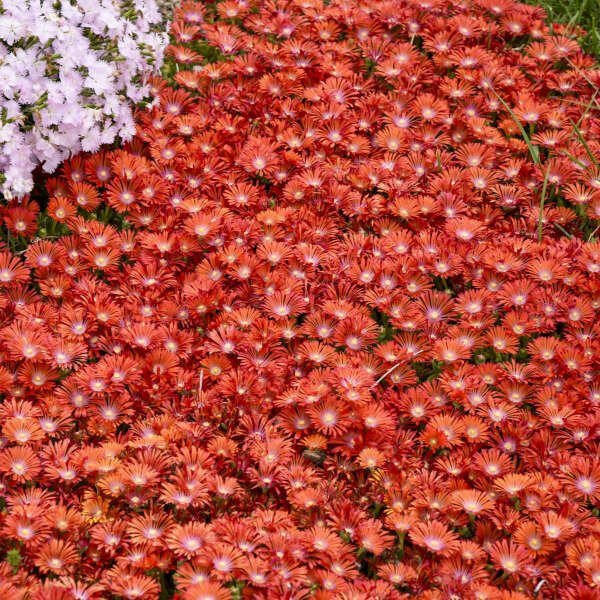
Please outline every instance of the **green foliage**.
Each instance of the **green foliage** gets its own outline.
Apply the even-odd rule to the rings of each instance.
[[[14,570],[18,569],[21,562],[21,556],[19,550],[15,548],[10,550],[6,553],[6,561],[9,565],[13,567]]]
[[[583,29],[585,33],[578,39],[582,47],[588,52],[594,54],[600,58],[600,7],[597,0],[543,0],[539,1],[527,0],[528,3],[541,5],[546,10],[549,23],[565,23],[571,25],[576,32],[578,27]]]

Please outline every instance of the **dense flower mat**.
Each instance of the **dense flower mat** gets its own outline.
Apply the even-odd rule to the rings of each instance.
[[[184,2],[172,27],[177,91],[158,79],[152,83],[157,106],[138,116],[138,137],[122,149],[73,158],[49,184],[49,206],[14,201],[1,211],[10,236],[1,256],[0,483],[0,599],[9,600],[167,599],[348,600],[426,599],[430,600],[600,599],[600,413],[599,353],[600,247],[594,237],[600,210],[598,71],[572,40],[544,24],[542,10],[506,0],[448,1],[443,0],[227,2],[214,5]]]
[[[143,106],[147,91],[147,78],[160,72],[168,36],[163,29],[156,0],[1,0],[0,5],[0,193],[3,197],[19,197],[33,190],[33,173],[38,166],[48,173],[54,172],[64,159],[82,151],[95,152],[104,144],[112,144],[118,136],[122,140],[132,140],[136,130],[132,105]]]

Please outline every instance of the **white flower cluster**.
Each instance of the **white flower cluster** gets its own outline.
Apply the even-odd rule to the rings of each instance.
[[[168,35],[157,31],[161,18],[155,0],[0,0],[0,191],[7,197],[20,196],[32,190],[32,172],[40,163],[46,172],[53,172],[62,160],[81,151],[95,151],[100,145],[110,143],[118,136],[123,140],[130,139],[135,132],[132,108],[148,96],[147,78],[160,69]]]

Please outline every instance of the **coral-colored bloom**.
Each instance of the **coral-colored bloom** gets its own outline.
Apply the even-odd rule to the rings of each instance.
[[[420,523],[412,527],[409,533],[410,537],[417,545],[422,546],[434,554],[445,556],[453,553],[457,546],[458,540],[458,536],[450,531],[444,524],[438,521],[433,521],[426,523]]]
[[[250,3],[223,0],[211,8],[189,0],[176,7],[168,56],[183,66],[170,83],[155,77],[147,82],[152,106],[137,115],[137,136],[117,149],[73,157],[47,185],[50,200],[43,212],[29,199],[0,208],[7,235],[0,251],[0,495],[4,500],[1,588],[44,600],[70,595],[86,600],[109,596],[152,600],[175,592],[181,600],[224,600],[229,597],[344,600],[465,597],[484,600],[550,595],[592,599],[599,581],[600,529],[592,506],[600,497],[598,454],[600,249],[589,223],[600,216],[600,179],[594,163],[599,125],[593,99],[597,71],[565,28],[548,29],[538,9],[510,1],[388,3]],[[540,155],[530,154],[514,115],[524,123]]]

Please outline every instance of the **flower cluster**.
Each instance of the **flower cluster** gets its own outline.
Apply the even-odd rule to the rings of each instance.
[[[7,196],[20,196],[32,190],[32,172],[40,164],[46,172],[53,172],[63,160],[81,151],[95,152],[102,144],[112,143],[116,138],[130,139],[136,131],[130,104],[140,104],[147,96],[146,77],[156,73],[162,62],[167,36],[156,29],[161,18],[154,0],[61,0],[4,0],[0,6],[0,191]]]
[[[51,198],[43,214],[53,223],[50,239],[38,239],[39,207],[26,198],[1,209],[10,240],[0,253],[0,424],[0,553],[0,597],[18,600],[164,599],[201,600],[454,600],[599,599],[600,576],[600,339],[600,245],[594,237],[600,206],[598,71],[560,27],[549,30],[539,9],[508,0],[225,1],[212,5],[185,1],[176,13],[168,52],[179,65],[176,90],[157,78],[150,82],[155,107],[138,115],[138,136],[120,149],[74,157],[47,186]],[[13,251],[29,240],[22,256]]]

